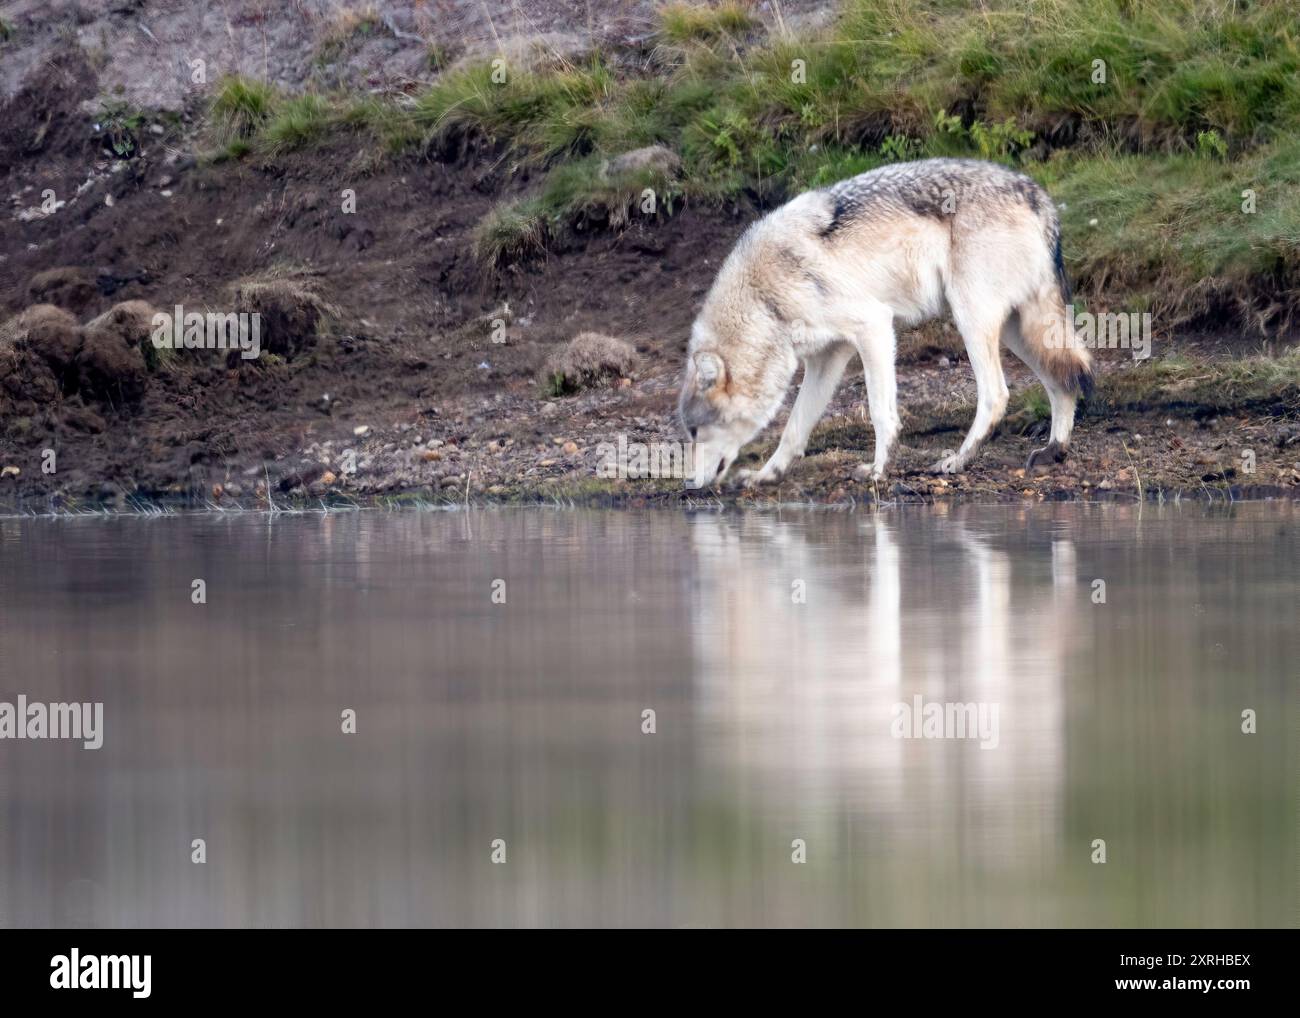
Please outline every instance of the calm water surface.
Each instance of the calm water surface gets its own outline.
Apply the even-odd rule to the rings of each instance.
[[[95,752],[69,742],[0,740],[0,925],[923,925],[1285,926],[1297,923],[1297,856],[1300,516],[1294,506],[1050,506],[765,515],[534,511],[0,521],[0,700],[102,701],[105,745]],[[997,740],[895,738],[896,703],[997,704]],[[193,579],[206,581],[207,604],[190,603]],[[356,734],[342,734],[341,711],[356,711]],[[1242,711],[1255,711],[1257,734],[1242,734]],[[206,863],[190,861],[195,838],[206,841]],[[505,842],[506,864],[492,863],[494,839]]]

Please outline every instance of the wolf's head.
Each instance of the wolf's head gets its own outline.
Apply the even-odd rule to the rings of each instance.
[[[687,486],[701,488],[722,480],[744,446],[766,426],[779,407],[794,367],[782,355],[774,353],[769,343],[750,341],[717,342],[722,337],[702,323],[697,321],[688,355],[679,402],[680,419],[693,447],[693,475]]]

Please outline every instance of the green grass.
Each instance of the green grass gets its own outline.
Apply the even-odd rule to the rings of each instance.
[[[1130,309],[1150,310],[1169,324],[1241,299],[1260,304],[1252,313],[1267,314],[1270,304],[1280,313],[1270,287],[1294,286],[1300,267],[1300,138],[1292,137],[1253,150],[1234,162],[1209,161],[1195,155],[1065,155],[1032,170],[1050,189],[1062,211],[1064,252],[1072,273],[1094,293],[1113,292],[1124,294]],[[1254,212],[1247,212],[1249,192],[1254,192]]]
[[[1244,409],[1261,402],[1281,407],[1291,413],[1300,412],[1300,348],[1294,348],[1277,356],[1253,356],[1233,360],[1207,361],[1176,355],[1144,362],[1136,367],[1103,373],[1096,393],[1103,405],[1121,409],[1140,407],[1192,404],[1224,413]]]
[[[470,135],[491,139],[544,177],[534,194],[492,214],[479,230],[479,252],[493,266],[533,254],[573,223],[627,224],[633,182],[611,182],[597,171],[603,160],[634,148],[661,143],[681,156],[682,172],[673,180],[647,183],[696,200],[725,200],[747,192],[771,201],[897,160],[947,155],[985,158],[1020,167],[1044,183],[1062,206],[1066,265],[1082,298],[1160,314],[1165,325],[1202,315],[1227,314],[1265,330],[1283,325],[1296,306],[1300,280],[1300,34],[1291,0],[957,0],[847,0],[835,22],[809,35],[790,34],[779,24],[761,26],[748,4],[670,5],[660,10],[659,45],[642,68],[615,67],[601,56],[529,67],[500,62],[450,68],[411,102],[282,97],[243,78],[224,83],[212,108],[233,158],[252,152],[271,157],[352,131],[376,162]],[[1243,191],[1255,192],[1255,212],[1242,211]]]
[[[681,190],[673,176],[652,166],[617,174],[611,171],[606,160],[596,157],[563,163],[550,173],[536,196],[496,206],[479,225],[475,233],[474,254],[488,267],[497,268],[543,254],[550,240],[567,228],[597,226],[620,230],[638,215],[650,217],[671,213]]]

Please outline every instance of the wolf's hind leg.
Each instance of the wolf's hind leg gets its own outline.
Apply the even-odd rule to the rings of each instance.
[[[956,473],[961,471],[974,457],[1004,416],[1009,395],[1000,360],[1000,334],[1010,310],[999,306],[996,311],[977,309],[975,301],[953,301],[950,296],[954,319],[963,338],[974,373],[978,394],[977,410],[973,423],[958,451],[944,456],[931,467],[937,473]]]
[[[779,480],[795,459],[802,455],[812,431],[828,405],[842,377],[845,368],[854,351],[848,344],[840,343],[808,355],[804,362],[804,373],[797,396],[777,448],[769,460],[757,471],[740,471],[738,475],[743,484],[765,483]]]
[[[1002,342],[1033,371],[1042,384],[1049,400],[1052,414],[1049,445],[1031,452],[1025,469],[1032,469],[1036,461],[1044,459],[1054,462],[1060,462],[1066,458],[1073,428],[1077,395],[1066,388],[1045,368],[1041,357],[1037,355],[1023,335],[1020,314],[1015,312],[1003,327]]]

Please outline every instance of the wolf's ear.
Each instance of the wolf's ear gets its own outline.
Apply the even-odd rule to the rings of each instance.
[[[699,390],[704,391],[710,390],[720,383],[725,376],[725,365],[719,356],[711,352],[703,352],[696,355],[695,361]]]

